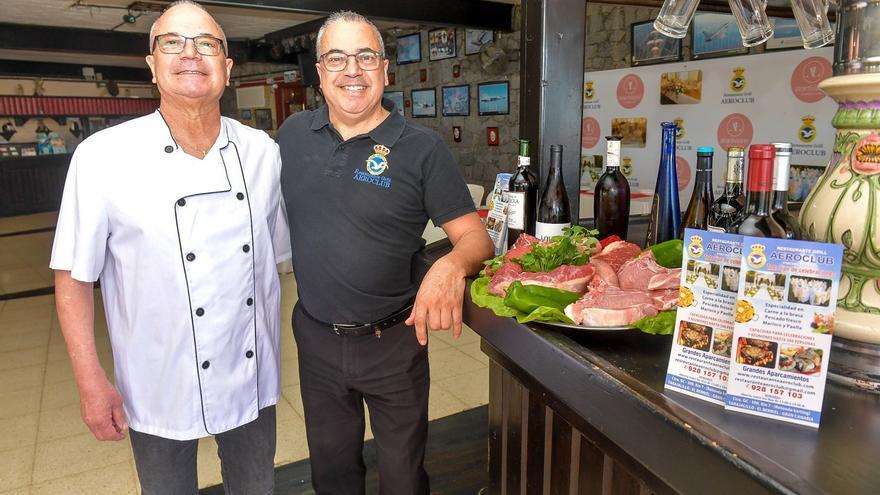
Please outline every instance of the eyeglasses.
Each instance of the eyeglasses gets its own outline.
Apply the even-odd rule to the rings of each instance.
[[[199,54],[207,56],[216,56],[225,51],[225,47],[222,39],[207,35],[201,35],[193,37],[186,36],[175,33],[168,33],[155,36],[153,48],[154,50],[158,47],[161,52],[167,54],[178,54],[184,51],[187,41],[192,40],[196,50]]]
[[[354,57],[359,68],[363,70],[369,71],[378,69],[384,56],[384,55],[373,50],[366,49],[354,54],[347,54],[339,50],[332,50],[320,56],[321,63],[324,69],[333,72],[338,72],[344,70],[347,66],[349,57]]]

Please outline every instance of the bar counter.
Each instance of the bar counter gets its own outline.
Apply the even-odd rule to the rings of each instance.
[[[572,331],[538,324],[521,325],[512,318],[501,318],[469,301],[469,285],[464,304],[464,321],[482,337],[481,349],[490,357],[489,454],[490,494],[534,493],[635,494],[658,493],[712,494],[853,494],[880,493],[880,396],[852,390],[831,382],[827,382],[821,427],[814,429],[732,412],[717,406],[663,388],[672,337],[647,335],[637,330],[617,332]],[[430,246],[434,258],[445,251],[440,242]]]

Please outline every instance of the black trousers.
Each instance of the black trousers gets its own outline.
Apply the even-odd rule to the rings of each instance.
[[[402,324],[386,329],[379,338],[372,334],[358,337],[337,336],[330,327],[307,316],[297,303],[293,313],[294,336],[297,343],[302,394],[313,485],[317,495],[352,495],[365,493],[365,467],[362,454],[365,427],[364,402],[369,409],[372,429],[377,450],[380,494],[397,495],[427,495],[429,491],[427,474],[423,466],[427,436],[429,377],[427,349],[418,343],[413,328]]]

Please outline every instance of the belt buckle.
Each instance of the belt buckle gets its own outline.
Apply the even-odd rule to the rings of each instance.
[[[362,325],[349,324],[339,323],[334,323],[330,325],[337,336],[344,336],[346,330],[350,330],[352,329],[361,327]]]

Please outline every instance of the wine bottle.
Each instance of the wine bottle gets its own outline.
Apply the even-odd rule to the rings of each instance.
[[[786,233],[771,215],[772,192],[775,149],[772,145],[764,144],[755,144],[750,147],[749,152],[748,180],[747,185],[747,206],[735,224],[737,234],[759,237],[767,237],[784,238]]]
[[[519,140],[519,151],[516,171],[509,181],[508,204],[508,247],[512,246],[523,232],[534,235],[535,229],[538,183],[538,179],[530,169],[530,142],[526,140]]]
[[[620,170],[621,136],[607,136],[606,141],[606,167],[604,172],[597,182],[594,192],[594,228],[599,231],[599,237],[615,235],[625,240],[627,236],[630,206],[630,188],[627,180]]]
[[[744,162],[744,150],[740,147],[729,147],[727,157],[727,167],[723,194],[712,205],[707,225],[708,231],[734,233],[737,231],[731,227],[745,208],[746,200],[743,190]]]
[[[683,239],[683,232],[685,228],[689,228],[707,230],[709,212],[714,202],[714,196],[712,178],[714,149],[710,147],[700,147],[697,151],[696,174],[693,192],[683,219],[679,237]]]
[[[677,125],[673,122],[662,122],[662,144],[660,162],[648,227],[646,246],[660,243],[675,238],[680,230],[681,218],[676,167],[675,136]]]
[[[547,179],[543,188],[537,214],[535,236],[543,240],[550,240],[553,236],[563,235],[563,229],[571,226],[571,215],[569,202],[562,176],[562,145],[551,145],[550,168]]]
[[[798,224],[789,211],[788,206],[788,197],[789,177],[790,159],[792,152],[792,147],[791,143],[771,143],[775,149],[773,189],[773,203],[771,209],[771,215],[782,227],[786,234],[786,239],[799,239],[801,236]]]

